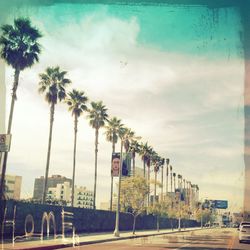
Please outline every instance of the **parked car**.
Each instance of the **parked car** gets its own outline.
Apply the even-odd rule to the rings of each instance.
[[[239,243],[241,243],[245,241],[250,242],[250,224],[248,225],[242,225],[240,229],[239,230]]]

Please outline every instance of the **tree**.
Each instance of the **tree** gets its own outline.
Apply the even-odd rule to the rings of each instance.
[[[130,145],[129,152],[131,152],[132,156],[133,166],[133,176],[135,176],[135,159],[136,153],[139,153],[140,151],[140,145],[137,141],[132,139],[132,141]]]
[[[14,80],[12,89],[10,110],[8,122],[7,133],[11,135],[11,131],[14,109],[15,102],[17,98],[17,90],[19,82],[19,78],[20,72],[27,68],[32,66],[39,61],[39,55],[41,51],[41,47],[37,40],[42,37],[42,36],[39,30],[31,25],[30,20],[25,18],[19,18],[14,20],[14,26],[6,24],[1,27],[2,33],[0,40],[0,54],[2,59],[9,65],[14,69]],[[3,197],[4,191],[4,185],[8,154],[8,152],[4,153],[2,169],[1,177],[0,190],[0,199],[4,198]]]
[[[121,207],[124,212],[126,212],[130,213],[133,217],[133,234],[135,234],[136,222],[136,218],[145,211],[144,201],[147,196],[148,192],[148,187],[146,179],[142,177],[138,176],[137,176],[126,178],[121,182],[120,201]]]
[[[72,187],[71,202],[71,206],[75,205],[74,204],[74,195],[75,179],[75,175],[76,155],[76,149],[77,135],[77,131],[78,119],[82,114],[83,112],[87,110],[86,101],[87,103],[88,99],[83,91],[79,91],[74,89],[72,91],[68,93],[68,97],[66,100],[67,105],[69,106],[69,110],[74,118],[74,142],[73,161],[73,168]]]
[[[142,142],[140,145],[140,150],[139,155],[140,155],[143,162],[144,178],[146,177],[146,164],[149,158],[149,155],[152,148],[148,145],[148,143],[143,144]]]
[[[96,193],[97,173],[97,163],[98,145],[99,129],[105,126],[105,123],[108,119],[107,109],[104,104],[103,106],[102,100],[98,102],[91,102],[91,109],[89,110],[89,114],[88,116],[91,127],[95,129],[95,170],[94,189],[94,199],[93,204],[95,210],[96,208]]]
[[[157,231],[159,231],[160,227],[160,218],[163,217],[169,217],[169,213],[168,215],[169,210],[171,207],[171,203],[169,199],[165,199],[167,200],[161,200],[157,202],[156,202],[150,206],[149,207],[148,212],[151,214],[155,215],[157,219]]]
[[[72,82],[64,76],[68,73],[65,71],[61,71],[58,65],[55,67],[50,67],[46,68],[45,72],[39,75],[40,79],[39,86],[39,93],[43,94],[45,95],[45,99],[49,105],[50,107],[50,124],[49,135],[47,155],[44,186],[43,191],[42,203],[46,202],[45,201],[47,189],[47,183],[49,171],[50,159],[51,148],[52,138],[53,125],[54,121],[55,105],[59,102],[65,100],[66,96],[66,87]]]
[[[176,189],[176,173],[173,173],[174,183],[174,193]]]
[[[169,166],[168,168],[170,160],[167,158],[166,161],[166,199],[168,195],[168,185],[169,181],[168,183],[169,170]]]
[[[123,125],[121,124],[121,120],[116,117],[114,117],[110,119],[109,118],[107,126],[105,126],[106,130],[105,135],[106,133],[106,140],[112,143],[112,153],[115,153],[115,145],[118,141],[118,134],[119,130]],[[113,177],[111,173],[111,191],[110,206],[110,210],[112,210],[113,192]],[[111,170],[112,168],[112,158],[111,160]]]

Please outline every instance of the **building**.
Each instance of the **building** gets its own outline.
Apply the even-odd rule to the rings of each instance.
[[[100,202],[100,210],[105,210],[109,211],[110,209],[110,202]]]
[[[62,200],[67,202],[65,203],[70,203],[71,197],[71,190],[70,183],[68,182],[63,182],[65,183],[60,183],[55,186],[57,187],[49,187],[48,190],[47,197],[45,197],[49,200]]]
[[[93,191],[87,190],[86,187],[79,187],[75,186],[74,204],[74,207],[78,207],[85,208],[93,209]]]
[[[57,185],[58,184],[62,184],[65,182],[69,182],[71,187],[72,183],[72,180],[63,176],[59,175],[52,175],[52,176],[48,178],[47,187],[47,191],[48,193],[48,188],[54,187],[54,189]],[[39,177],[41,178],[36,178],[35,181],[34,186],[33,199],[37,200],[41,200],[42,199],[44,183],[45,180],[43,176]]]
[[[56,187],[49,187],[46,199],[48,201],[54,202],[56,201],[61,204],[66,204],[71,207],[71,196],[72,190],[70,182],[65,181],[67,182],[57,184]],[[80,187],[75,186],[74,195],[74,207],[86,208],[93,209],[93,192],[89,190],[88,190],[84,187],[80,186]]]
[[[21,189],[22,178],[21,176],[9,175],[5,175],[5,194],[7,199],[13,199],[18,200],[20,199]]]

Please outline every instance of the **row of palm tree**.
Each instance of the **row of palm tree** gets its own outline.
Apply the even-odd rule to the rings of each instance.
[[[73,117],[74,127],[74,138],[73,161],[72,188],[71,201],[72,207],[74,203],[75,172],[76,164],[76,150],[77,140],[78,120],[81,115],[85,112],[89,115],[87,115],[90,125],[95,131],[95,165],[94,188],[93,206],[96,207],[96,194],[97,172],[98,138],[99,140],[99,129],[105,125],[105,123],[108,119],[107,108],[103,105],[102,101],[96,102],[90,102],[90,109],[87,106],[88,99],[84,92],[74,89],[67,93],[66,90],[71,81],[66,77],[67,71],[61,71],[59,67],[56,67],[48,67],[45,72],[40,74],[39,91],[40,93],[44,94],[46,100],[50,106],[50,125],[49,136],[45,177],[42,202],[44,202],[46,197],[47,191],[47,184],[50,161],[50,157],[52,138],[53,123],[54,119],[55,107],[58,102],[64,101],[68,106],[68,108],[71,113]]]
[[[150,182],[150,176],[151,166],[154,166],[155,177],[154,200],[156,196],[156,190],[157,174],[162,167],[162,184],[163,182],[163,165],[167,165],[166,183],[168,183],[168,165],[170,170],[171,192],[172,190],[172,177],[174,177],[174,189],[176,173],[172,173],[172,166],[169,166],[169,159],[165,159],[159,156],[153,148],[146,143],[139,143],[134,131],[124,126],[118,117],[108,118],[107,109],[101,101],[97,102],[90,102],[90,108],[87,107],[88,99],[84,92],[74,89],[71,92],[66,90],[71,85],[71,80],[67,78],[67,72],[62,70],[58,66],[46,68],[45,72],[39,75],[39,92],[45,96],[45,100],[49,104],[50,110],[50,120],[48,146],[45,173],[45,178],[42,201],[44,202],[46,197],[48,176],[49,172],[53,128],[56,104],[59,102],[65,102],[73,117],[74,127],[73,169],[72,180],[72,193],[71,200],[72,206],[74,201],[75,170],[76,166],[77,136],[78,118],[86,111],[90,125],[95,131],[95,164],[94,187],[94,209],[96,206],[97,163],[99,132],[100,128],[105,127],[106,131],[106,138],[112,145],[112,152],[114,153],[119,138],[122,143],[121,152],[124,145],[125,152],[132,154],[132,161],[133,175],[135,175],[135,160],[136,154],[139,154],[143,163],[143,173],[149,184]],[[25,18],[19,18],[14,20],[14,25],[2,25],[2,34],[0,38],[1,58],[14,69],[14,79],[12,91],[11,105],[8,123],[7,133],[11,135],[11,130],[14,110],[14,106],[17,96],[17,90],[20,72],[27,68],[32,66],[39,61],[39,55],[41,52],[41,47],[39,40],[42,36],[40,31],[35,27],[32,26],[30,20]],[[2,199],[4,192],[4,183],[8,154],[6,151],[3,158],[2,174],[0,190]],[[113,185],[113,178],[111,175],[111,196],[110,209],[112,209]],[[168,184],[166,184],[166,194],[168,191]],[[147,177],[146,174],[146,167],[147,169]]]

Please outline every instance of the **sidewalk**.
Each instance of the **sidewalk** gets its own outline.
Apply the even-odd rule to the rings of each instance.
[[[60,235],[55,239],[44,239],[43,241],[38,238],[26,239],[20,240],[16,240],[15,244],[9,243],[5,243],[1,245],[1,250],[28,250],[32,249],[41,250],[49,250],[61,248],[71,247],[75,245],[85,245],[90,244],[101,243],[105,242],[129,239],[152,236],[167,234],[186,232],[189,231],[200,230],[200,228],[186,228],[188,229],[183,229],[179,232],[176,228],[173,232],[171,229],[161,230],[158,232],[155,230],[141,231],[137,231],[134,236],[131,231],[127,232],[120,232],[120,237],[115,237],[112,232],[104,233],[96,233],[76,235],[75,237],[66,237],[64,240]]]

